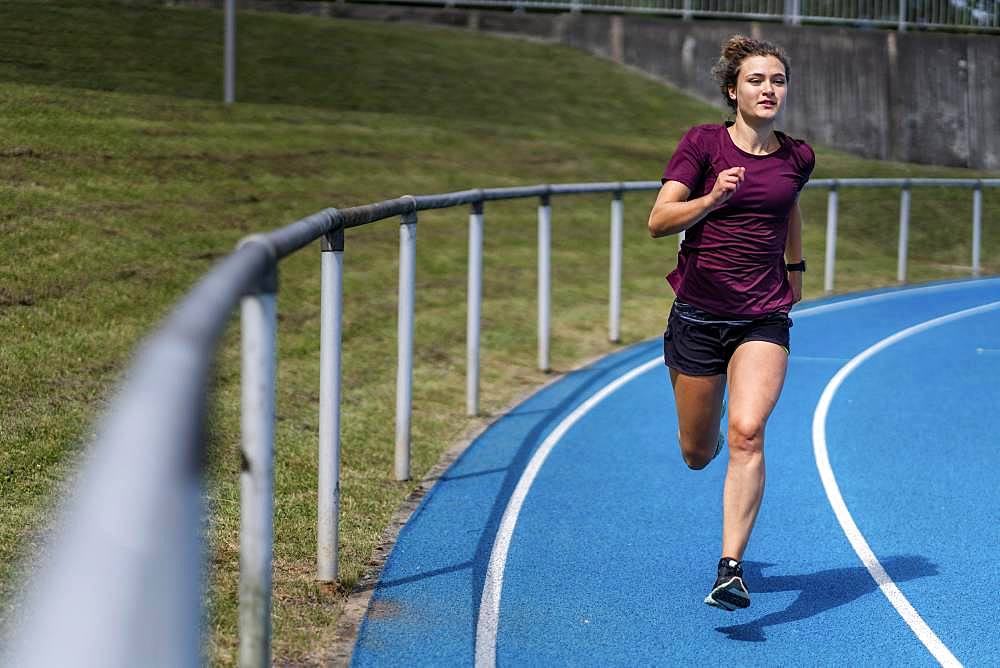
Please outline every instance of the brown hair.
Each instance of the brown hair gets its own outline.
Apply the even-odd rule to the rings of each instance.
[[[722,46],[720,58],[712,70],[712,74],[720,88],[722,96],[726,103],[733,112],[737,111],[736,101],[730,98],[728,89],[736,87],[739,68],[743,60],[752,56],[774,56],[783,64],[787,79],[790,73],[790,64],[787,56],[781,48],[772,43],[736,34],[730,37]]]

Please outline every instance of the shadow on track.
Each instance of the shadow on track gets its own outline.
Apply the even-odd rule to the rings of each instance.
[[[765,576],[762,571],[774,564],[745,562],[744,569],[752,593],[767,593],[797,590],[801,592],[797,599],[784,610],[771,613],[753,621],[737,625],[717,627],[717,631],[725,634],[729,639],[748,642],[766,642],[764,628],[807,618],[851,602],[861,597],[875,592],[879,588],[864,566],[823,570],[815,573],[797,575]],[[886,571],[895,583],[938,575],[938,566],[920,555],[891,556],[881,562]]]

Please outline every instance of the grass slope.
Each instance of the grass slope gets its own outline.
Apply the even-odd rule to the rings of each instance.
[[[682,131],[695,122],[719,122],[721,113],[667,88],[571,49],[418,26],[382,25],[245,13],[239,15],[238,105],[220,105],[222,14],[133,3],[7,0],[0,5],[0,232],[6,251],[0,266],[0,588],[8,616],[21,571],[17,557],[35,558],[49,508],[88,437],[90,426],[138,342],[202,273],[249,232],[275,228],[326,206],[350,206],[411,193],[548,182],[656,179]],[[296,254],[281,266],[275,533],[274,653],[279,662],[315,659],[328,644],[343,592],[359,578],[390,514],[413,484],[392,482],[397,248],[397,225],[388,221],[348,233],[346,244],[341,586],[330,590],[314,584],[319,272],[318,251]],[[413,471],[419,478],[449,445],[546,377],[535,370],[535,202],[488,204],[483,321],[483,418],[464,418],[464,305],[467,210],[427,213],[419,223]],[[608,199],[554,199],[553,364],[562,371],[616,347],[606,342]],[[235,663],[238,548],[238,359],[234,325],[220,353],[212,413],[210,659],[219,664]],[[898,194],[890,191],[842,191],[837,288],[848,289],[891,284],[894,278]],[[626,197],[623,344],[658,336],[670,295],[661,277],[673,266],[674,241],[649,241],[644,225],[653,194]],[[914,194],[910,270],[915,280],[961,276],[969,270],[969,192],[934,190]],[[816,176],[970,176],[973,172],[867,161],[820,147]],[[805,193],[807,293],[817,296],[821,280],[825,193]],[[1000,268],[1000,197],[988,190],[984,199],[984,262],[991,273]]]

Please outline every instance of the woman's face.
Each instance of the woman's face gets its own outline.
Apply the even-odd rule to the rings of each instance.
[[[765,121],[773,120],[781,108],[786,94],[786,75],[784,66],[779,59],[773,56],[751,56],[743,60],[738,71],[736,86],[729,90],[730,97],[736,101],[739,113],[745,120],[758,119]]]

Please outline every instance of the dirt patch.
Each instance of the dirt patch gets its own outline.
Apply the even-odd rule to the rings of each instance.
[[[36,302],[36,296],[30,293],[26,293],[16,294],[2,288],[0,288],[0,307],[27,306],[34,306]]]
[[[402,612],[402,606],[397,602],[385,600],[374,600],[371,604],[368,610],[368,618],[376,620],[390,619],[399,616]]]
[[[14,147],[11,148],[0,150],[0,158],[39,158],[42,156],[33,149],[29,147]]]

